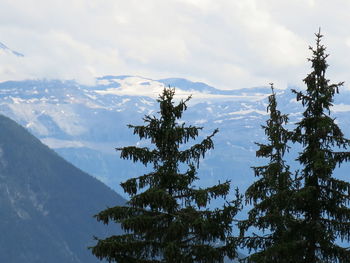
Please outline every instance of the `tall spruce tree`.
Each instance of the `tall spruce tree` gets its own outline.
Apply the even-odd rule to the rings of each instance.
[[[309,60],[312,64],[312,71],[304,80],[307,88],[305,92],[293,90],[296,95],[297,101],[300,101],[305,109],[303,113],[301,121],[297,123],[294,131],[293,140],[302,144],[303,149],[297,159],[301,165],[301,174],[302,186],[295,195],[300,222],[296,230],[302,235],[299,241],[301,259],[299,262],[311,263],[322,262],[350,262],[350,249],[339,246],[339,239],[350,241],[350,211],[349,207],[350,197],[350,183],[337,179],[333,175],[334,169],[343,162],[349,161],[350,153],[345,150],[350,145],[350,141],[344,137],[342,132],[330,114],[330,110],[333,104],[333,99],[339,88],[344,83],[331,84],[325,76],[327,67],[325,47],[320,43],[322,36],[319,31],[316,35],[316,48],[309,47],[313,54]]]
[[[153,166],[153,171],[135,178],[130,179],[121,184],[125,192],[131,196],[127,206],[118,206],[104,210],[96,215],[97,220],[107,224],[111,221],[119,222],[125,234],[109,237],[105,239],[97,239],[98,243],[92,248],[92,252],[97,258],[119,263],[148,262],[186,263],[199,262],[208,263],[223,262],[224,255],[230,258],[235,258],[235,241],[231,236],[232,219],[240,208],[240,197],[232,202],[228,202],[221,208],[210,210],[207,206],[211,199],[221,197],[225,198],[229,192],[230,186],[228,181],[203,189],[194,187],[193,183],[198,180],[196,173],[200,159],[204,157],[207,151],[214,148],[212,137],[216,134],[217,130],[200,142],[186,149],[186,143],[197,138],[201,127],[189,126],[179,122],[183,113],[187,108],[186,104],[190,98],[180,101],[176,106],[173,100],[175,89],[168,88],[163,91],[158,100],[160,108],[159,117],[151,116],[144,116],[144,126],[128,125],[140,139],[149,139],[152,147],[140,147],[131,146],[117,149],[121,151],[121,158]]]
[[[268,97],[269,103],[267,109],[269,113],[269,118],[263,127],[267,139],[267,143],[256,143],[259,147],[255,156],[269,159],[269,163],[262,166],[253,167],[255,175],[259,179],[252,184],[247,190],[245,194],[246,198],[246,202],[254,206],[248,213],[248,219],[244,220],[239,223],[241,231],[242,241],[242,246],[256,252],[245,258],[244,262],[263,262],[267,263],[274,262],[298,262],[293,246],[293,240],[295,240],[295,232],[291,231],[293,224],[295,224],[295,219],[292,213],[292,198],[296,185],[292,178],[289,168],[284,159],[284,154],[289,148],[287,144],[290,134],[284,127],[288,122],[288,116],[281,113],[277,108],[276,96],[271,83],[272,95]],[[253,228],[259,233],[254,233],[250,236],[246,235],[248,228]]]

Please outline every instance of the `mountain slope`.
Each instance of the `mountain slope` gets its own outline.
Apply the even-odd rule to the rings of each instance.
[[[45,262],[56,263],[98,262],[86,248],[94,243],[92,235],[103,236],[110,230],[114,233],[120,230],[117,226],[108,228],[97,222],[91,217],[105,207],[125,203],[120,196],[97,180],[83,172],[64,160],[24,129],[13,121],[0,115],[0,231],[1,235],[0,242],[0,262],[8,262],[15,263],[19,262],[36,263]]]

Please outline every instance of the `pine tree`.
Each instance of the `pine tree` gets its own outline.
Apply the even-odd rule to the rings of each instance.
[[[229,193],[230,186],[228,181],[204,189],[195,187],[193,183],[199,179],[196,175],[200,159],[204,157],[207,151],[214,148],[212,137],[216,134],[217,130],[200,142],[184,149],[189,141],[197,138],[202,127],[187,126],[179,121],[187,108],[186,104],[190,98],[180,101],[176,106],[173,100],[175,90],[167,87],[159,97],[158,102],[160,107],[159,118],[152,116],[144,116],[144,125],[140,126],[128,125],[140,139],[150,140],[151,146],[143,148],[132,146],[117,149],[121,151],[121,158],[153,166],[153,171],[138,177],[132,178],[121,184],[124,190],[130,197],[127,206],[118,206],[104,210],[96,215],[97,220],[107,224],[111,221],[119,222],[125,233],[118,236],[112,236],[105,239],[97,239],[98,243],[91,251],[97,258],[119,263],[148,262],[186,263],[199,262],[208,263],[223,262],[224,255],[230,258],[235,258],[235,240],[231,237],[232,219],[238,211],[240,206],[240,197],[232,202],[227,202],[221,209],[217,208],[211,210],[207,207],[210,200],[220,197],[225,198]]]
[[[259,146],[255,156],[269,159],[269,163],[262,166],[253,167],[255,175],[259,179],[249,186],[245,194],[247,203],[254,206],[248,213],[248,219],[244,220],[239,223],[241,231],[242,241],[242,245],[250,250],[257,251],[245,259],[246,262],[263,262],[267,263],[274,262],[298,262],[294,256],[293,243],[295,233],[291,231],[293,224],[295,224],[295,219],[292,213],[292,198],[296,185],[291,176],[290,168],[286,163],[284,159],[284,154],[289,148],[287,144],[290,134],[284,127],[288,122],[288,116],[281,113],[277,108],[276,96],[271,83],[272,95],[268,97],[269,103],[267,109],[269,113],[269,118],[263,128],[267,137],[267,144],[255,143]],[[245,234],[249,228],[255,228],[259,233],[254,233],[251,237]]]
[[[344,137],[342,132],[330,114],[330,110],[333,105],[334,95],[339,92],[339,88],[344,83],[330,84],[329,80],[324,76],[328,66],[326,60],[325,47],[320,43],[322,36],[319,31],[316,35],[316,48],[309,47],[313,54],[309,60],[312,64],[312,71],[304,80],[307,87],[305,92],[293,90],[296,95],[297,101],[300,101],[305,109],[301,120],[294,129],[293,141],[301,143],[303,150],[297,158],[302,167],[300,175],[302,186],[295,195],[297,199],[297,212],[301,221],[295,231],[299,231],[301,237],[299,241],[299,252],[302,258],[299,262],[311,263],[322,262],[350,262],[350,250],[340,246],[338,238],[346,241],[350,241],[350,210],[348,205],[350,200],[350,183],[337,179],[333,175],[334,169],[343,162],[349,161],[350,153],[345,150],[350,145],[350,141]]]

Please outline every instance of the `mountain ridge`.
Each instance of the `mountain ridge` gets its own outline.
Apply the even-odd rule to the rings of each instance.
[[[157,114],[157,97],[169,81],[175,88],[179,99],[192,95],[188,110],[184,113],[184,121],[190,124],[203,126],[202,138],[218,127],[220,131],[214,139],[215,148],[202,163],[199,173],[202,185],[210,185],[220,180],[230,179],[234,185],[243,189],[255,178],[249,167],[256,165],[255,152],[256,148],[254,143],[263,141],[264,133],[260,126],[264,123],[268,115],[266,111],[267,97],[271,91],[270,87],[261,87],[231,91],[229,95],[222,94],[222,91],[205,84],[177,78],[164,79],[159,81],[135,76],[106,76],[97,79],[95,85],[85,86],[72,81],[48,80],[36,80],[0,83],[0,112],[12,118],[28,129],[43,142],[53,148],[62,156],[83,170],[101,180],[118,192],[123,193],[119,184],[135,173],[142,173],[146,170],[141,166],[121,161],[114,149],[122,146],[142,144],[127,127],[127,124],[140,124],[145,114]],[[276,89],[279,107],[282,112],[290,114],[290,126],[300,118],[301,106],[295,99],[295,95],[288,90]],[[346,117],[350,110],[350,91],[341,91],[343,96],[336,96],[334,112],[345,132],[349,132],[350,120]],[[212,93],[205,93],[206,88]]]

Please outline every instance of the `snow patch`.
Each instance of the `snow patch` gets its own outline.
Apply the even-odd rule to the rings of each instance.
[[[244,115],[252,113],[256,113],[262,115],[267,115],[269,114],[265,111],[263,111],[255,109],[250,109],[246,110],[241,110],[233,112],[228,113],[227,115]]]
[[[44,138],[40,140],[42,141],[42,142],[51,148],[55,149],[64,148],[81,148],[86,146],[83,142],[79,141],[69,140],[63,140],[52,138]]]
[[[342,104],[336,104],[332,107],[332,111],[335,112],[346,112],[350,111],[350,105],[341,103]]]
[[[197,124],[195,125],[207,123],[207,120],[205,119],[201,119],[197,120],[193,123]]]
[[[122,79],[115,79],[113,80],[121,86],[118,87],[108,88],[104,90],[94,90],[95,93],[102,95],[132,96],[143,96],[153,98],[158,98],[159,94],[161,94],[163,90],[166,86],[162,83],[158,81],[140,77],[127,77]],[[252,94],[244,93],[241,95],[230,95],[212,94],[194,90],[183,90],[177,87],[176,89],[175,99],[185,99],[189,96],[192,95],[191,103],[197,103],[210,100],[211,101],[237,101],[241,100],[254,101],[258,101],[263,99],[268,96],[265,94]]]
[[[93,91],[101,95],[116,95],[123,96],[127,95],[134,96],[146,96],[154,98],[160,94],[164,88],[163,84],[159,82],[151,80],[148,80],[149,84],[145,86],[145,79],[138,77],[128,77],[123,79],[116,79],[115,82],[120,84],[120,86],[116,88],[109,88],[105,90],[95,90]]]
[[[148,105],[149,106],[153,106],[154,105],[154,101],[147,100],[143,98],[141,98],[140,101],[141,102],[144,104]],[[130,100],[129,98],[128,100]]]

